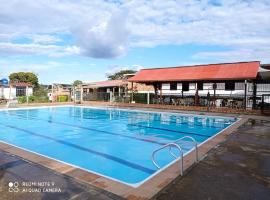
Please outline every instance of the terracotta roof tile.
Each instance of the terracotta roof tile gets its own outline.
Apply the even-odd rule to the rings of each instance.
[[[138,72],[135,76],[131,77],[128,81],[137,82],[142,82],[165,81],[184,81],[207,80],[236,80],[251,79],[255,79],[257,76],[260,64],[260,61],[254,61],[252,62],[226,63],[222,64],[197,65],[193,66],[174,67],[168,68],[143,69]]]

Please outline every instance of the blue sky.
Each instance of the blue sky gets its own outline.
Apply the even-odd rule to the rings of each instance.
[[[109,0],[76,1],[68,0],[63,1],[57,0],[46,1],[42,0],[31,1],[25,0],[0,1],[1,5],[0,16],[0,78],[7,77],[10,73],[20,71],[30,71],[38,74],[40,82],[48,84],[60,82],[69,83],[76,79],[87,81],[96,81],[106,79],[106,74],[123,69],[139,69],[143,68],[176,66],[209,63],[232,62],[258,60],[264,63],[270,63],[270,2],[266,0],[210,0],[189,0],[185,1],[179,0],[125,0],[121,1]]]

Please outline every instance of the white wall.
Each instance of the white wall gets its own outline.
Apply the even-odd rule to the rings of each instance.
[[[225,89],[225,83],[217,83],[217,87],[216,94],[219,95],[244,95],[244,84],[243,82],[241,83],[235,83],[235,90],[230,91],[226,90]],[[162,86],[162,94],[165,95],[180,95],[182,94],[182,85],[181,83],[177,83],[177,90],[170,90],[170,84],[168,83],[163,83]],[[199,90],[199,95],[207,95],[208,91],[212,96],[214,93],[213,86],[212,88],[213,83],[204,83],[203,86],[203,90]],[[270,85],[268,86],[269,88],[262,88],[262,84],[257,84],[257,95],[268,94],[270,94]],[[196,90],[196,86],[195,83],[190,83],[189,86],[189,91],[187,91],[183,92],[184,95],[195,95]],[[252,83],[248,83],[247,86],[247,95],[252,95]]]
[[[10,99],[8,98],[12,99],[16,98],[16,89],[17,88],[13,87],[11,89],[8,87],[4,87],[6,88],[0,88],[0,98],[4,97],[6,99]],[[26,90],[26,94],[29,96],[33,95],[33,89],[34,88],[30,87],[29,87],[27,92]]]

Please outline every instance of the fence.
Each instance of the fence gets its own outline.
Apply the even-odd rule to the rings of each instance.
[[[262,96],[262,106],[261,108],[262,114],[266,115],[270,115],[270,104],[269,102],[270,96],[269,94],[265,95],[267,94],[263,95]],[[267,102],[268,100],[268,104]]]
[[[235,109],[261,109],[270,105],[270,95],[266,96],[261,95],[257,95],[254,102],[252,95],[247,95],[245,100],[245,95],[238,95],[234,94],[228,95],[218,95],[207,97],[207,95],[199,95],[197,102],[194,95],[178,95],[180,94],[163,95],[161,98],[158,94],[157,98],[153,93],[133,93],[133,100],[135,103],[152,104],[157,104],[181,106],[191,106],[214,107],[218,107],[222,108],[223,107]],[[83,101],[99,101],[129,103],[131,102],[131,93],[111,93],[101,92],[99,93],[87,93],[83,94]]]

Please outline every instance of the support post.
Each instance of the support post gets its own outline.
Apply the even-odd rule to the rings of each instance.
[[[154,89],[155,96],[154,94],[155,103],[158,103],[157,99],[158,101],[158,92],[157,83],[153,83]]]
[[[198,88],[198,83],[195,83],[196,90],[195,95],[195,99],[194,100],[195,106],[198,106],[199,105],[199,101]]]
[[[83,101],[83,94],[84,96],[83,91],[83,87],[81,85],[80,92],[80,102],[82,105]]]
[[[30,87],[26,86],[26,101],[28,105],[29,103],[29,93],[28,92],[29,88]]]
[[[162,83],[159,84],[160,98],[160,103],[162,104],[163,103],[162,98]]]
[[[252,105],[252,109],[255,109],[256,107],[256,100],[257,88],[257,84],[255,80],[253,82],[253,99],[252,97],[253,100]]]
[[[216,107],[216,93],[217,85],[215,82],[213,85],[214,92],[213,101],[213,106]]]
[[[51,97],[51,103],[53,103],[54,99],[54,95],[53,84],[52,84]]]
[[[131,94],[131,104],[134,100],[134,95],[133,84],[135,83],[131,82],[131,91],[132,89]]]
[[[245,80],[244,85],[244,108],[246,111],[247,107],[247,80]]]
[[[147,97],[147,104],[150,104],[150,92],[148,90]]]

